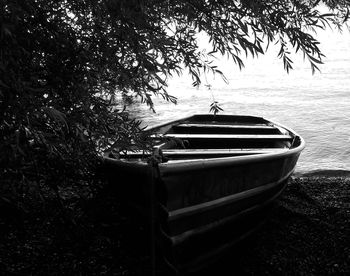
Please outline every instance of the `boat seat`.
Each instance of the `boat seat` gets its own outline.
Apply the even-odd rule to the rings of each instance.
[[[235,125],[223,124],[208,124],[190,123],[184,123],[186,124],[182,124],[176,125],[176,127],[189,128],[223,128],[242,129],[272,129],[270,130],[277,129],[273,126],[260,124],[247,125],[239,124]]]
[[[237,149],[234,148],[230,149],[167,149],[162,151],[163,154],[168,156],[169,155],[246,155],[255,154],[272,153],[288,151],[290,149],[286,148],[253,148]]]
[[[290,150],[287,148],[246,148],[242,149],[238,148],[228,148],[224,149],[163,149],[162,152],[163,155],[168,157],[191,156],[216,156],[214,155],[221,156],[249,155],[258,154],[275,153],[284,152]],[[125,156],[133,157],[137,157],[142,158],[140,157],[150,156],[152,153],[149,151],[127,151]],[[122,157],[125,154],[121,154]]]
[[[209,124],[193,123],[184,123],[182,124],[174,125],[171,132],[179,134],[183,133],[184,134],[190,134],[188,133],[195,134],[281,134],[280,129],[276,127],[270,125],[262,124],[239,124],[235,125],[223,124],[222,123],[218,124],[208,123]]]
[[[163,137],[182,139],[216,139],[249,140],[270,140],[289,141],[293,139],[293,137],[289,135],[279,134],[186,134],[168,133],[170,134],[165,134]]]

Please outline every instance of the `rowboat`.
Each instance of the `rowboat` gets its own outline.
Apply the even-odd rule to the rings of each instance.
[[[132,151],[121,153],[115,156],[104,156],[104,172],[110,183],[121,197],[137,210],[145,218],[152,222],[150,229],[153,238],[154,250],[158,251],[157,256],[161,255],[169,265],[180,271],[187,271],[195,267],[199,267],[251,233],[255,228],[261,212],[282,192],[294,170],[300,154],[305,144],[303,139],[292,130],[288,128],[260,117],[231,115],[194,115],[145,130],[154,142],[153,152],[143,151]]]

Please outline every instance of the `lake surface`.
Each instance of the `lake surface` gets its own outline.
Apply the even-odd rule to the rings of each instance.
[[[229,81],[228,85],[221,80],[220,76],[211,76],[203,77],[211,87],[210,91],[204,84],[198,88],[191,87],[192,80],[184,72],[183,76],[169,80],[168,92],[178,98],[178,105],[165,103],[160,99],[155,99],[156,114],[149,111],[147,107],[140,105],[132,107],[138,118],[143,120],[145,125],[150,126],[197,113],[208,113],[210,104],[214,97],[224,110],[222,114],[256,115],[278,122],[293,129],[305,139],[306,147],[299,160],[296,171],[300,173],[317,170],[350,170],[350,38],[349,31],[345,29],[342,34],[337,31],[328,30],[316,35],[321,44],[320,48],[326,56],[323,60],[324,64],[320,66],[321,72],[316,72],[313,76],[307,60],[303,61],[303,57],[301,53],[293,57],[294,69],[288,75],[283,69],[283,62],[277,58],[278,48],[270,48],[266,55],[254,59],[249,56],[245,61],[245,67],[241,72],[232,61],[221,58],[216,62]]]

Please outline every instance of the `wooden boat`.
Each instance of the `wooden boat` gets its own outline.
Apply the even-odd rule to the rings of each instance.
[[[151,230],[158,253],[178,269],[184,271],[201,265],[246,236],[256,227],[257,218],[265,207],[280,194],[294,170],[300,153],[304,147],[304,140],[292,130],[262,118],[250,116],[216,115],[195,115],[190,117],[168,123],[149,129],[155,142],[154,152],[151,159],[151,153],[137,151],[120,154],[118,158],[105,157],[104,162],[105,174],[118,193],[152,222]]]

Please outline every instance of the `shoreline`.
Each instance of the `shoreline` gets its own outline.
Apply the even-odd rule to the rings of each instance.
[[[301,171],[303,172],[297,171],[292,174],[292,177],[303,178],[309,178],[307,177],[316,178],[318,177],[323,178],[333,178],[337,177],[346,178],[350,178],[350,170],[336,169],[315,169],[317,170],[305,171]]]

